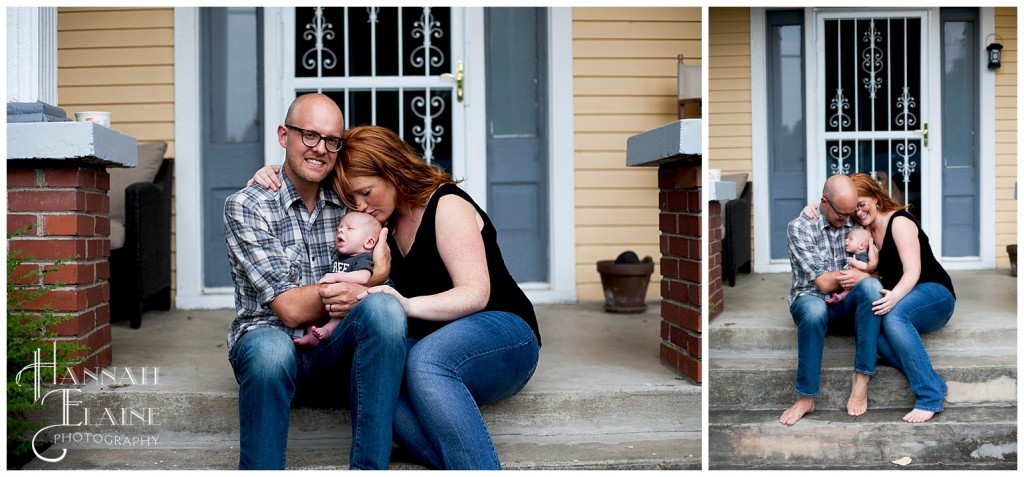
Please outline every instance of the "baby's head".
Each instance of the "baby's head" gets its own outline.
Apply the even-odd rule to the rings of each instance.
[[[338,251],[344,255],[353,255],[372,250],[376,244],[382,227],[380,223],[372,216],[361,212],[349,211],[341,219],[337,230],[335,243]]]
[[[844,244],[846,252],[855,254],[865,252],[868,250],[871,237],[870,233],[864,229],[854,229],[849,232]]]

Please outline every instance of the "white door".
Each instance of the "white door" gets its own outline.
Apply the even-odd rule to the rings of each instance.
[[[909,205],[930,237],[940,237],[935,218],[940,216],[940,202],[933,199],[941,180],[937,165],[933,163],[937,143],[929,138],[939,126],[930,113],[938,110],[937,98],[931,95],[928,12],[884,12],[819,13],[816,17],[816,68],[817,99],[808,101],[809,117],[816,118],[807,125],[813,129],[809,157],[818,159],[808,164],[808,189],[816,196],[825,177],[835,174],[868,173],[880,180],[896,200]]]

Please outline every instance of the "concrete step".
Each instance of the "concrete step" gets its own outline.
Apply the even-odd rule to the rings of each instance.
[[[481,408],[505,469],[555,470],[560,469],[699,469],[701,465],[701,430],[700,413],[679,413],[678,409],[700,409],[700,388],[685,387],[620,393],[530,392],[526,390],[507,400]],[[120,392],[114,391],[82,394],[80,408],[88,408],[94,417],[109,408],[119,420],[121,408],[140,411],[149,407],[174,418],[160,420],[153,426],[145,426],[141,417],[132,426],[97,425],[59,428],[44,433],[41,442],[58,442],[43,455],[56,458],[62,449],[69,449],[65,458],[56,464],[35,460],[25,469],[107,469],[112,470],[237,469],[238,447],[237,395]],[[289,469],[345,469],[352,440],[348,409],[298,406],[292,410],[287,463]],[[397,469],[421,468],[397,450],[391,467]],[[72,422],[80,421],[81,413],[72,408]],[[50,422],[60,422],[60,416],[50,416]]]
[[[504,469],[513,470],[699,470],[701,466],[701,437],[699,432],[695,434],[688,433],[651,440],[635,436],[624,436],[612,442],[564,442],[557,438],[544,443],[526,442],[515,436],[494,435],[495,446]],[[25,470],[69,470],[86,469],[111,470],[237,470],[238,460],[237,436],[203,436],[187,435],[179,442],[168,436],[168,445],[131,448],[110,448],[71,447],[63,460],[55,463],[46,463],[36,460],[26,466]],[[286,466],[287,470],[328,470],[347,469],[351,439],[313,433],[290,437]],[[390,466],[391,470],[420,470],[425,469],[396,449]]]
[[[906,410],[871,410],[863,416],[851,417],[840,411],[817,410],[790,427],[778,423],[779,411],[759,411],[711,410],[708,433],[709,468],[713,470],[728,469],[760,470],[765,469],[858,469],[939,469],[956,470],[1017,469],[1017,406],[1001,407],[961,407],[941,413],[926,423],[910,424],[900,421]],[[908,456],[912,461],[904,468],[892,462]]]
[[[784,410],[797,398],[793,391],[796,369],[796,352],[755,352],[723,354],[711,353],[708,386],[709,408],[714,409],[769,409]],[[934,367],[947,383],[948,388],[946,406],[969,406],[1016,403],[1017,367],[1015,355],[969,356],[965,353],[937,353],[930,356]],[[826,353],[821,374],[821,393],[815,400],[816,408],[845,410],[851,384],[853,353]],[[904,376],[889,366],[880,365],[870,383],[869,406],[873,408],[887,408],[910,409],[915,401]]]
[[[480,408],[505,469],[699,469],[701,465],[701,388],[663,367],[659,362],[660,320],[657,303],[650,305],[646,313],[635,315],[604,314],[601,303],[575,305],[546,305],[536,307],[545,343],[537,370],[528,385],[512,398]],[[82,403],[70,409],[72,424],[81,420],[82,408],[89,408],[94,421],[109,408],[119,420],[122,410],[154,410],[157,414],[156,425],[90,426],[58,429],[45,433],[51,443],[55,434],[87,433],[122,437],[120,446],[112,442],[62,442],[43,455],[53,457],[66,447],[67,457],[56,463],[33,461],[26,469],[235,469],[238,457],[237,386],[224,350],[224,336],[234,313],[230,310],[147,312],[141,330],[132,330],[120,322],[112,328],[115,375],[121,377],[124,369],[148,368],[149,382],[125,386],[92,380],[71,396]],[[296,469],[347,469],[351,434],[348,409],[300,404],[293,406],[289,436],[288,467]],[[393,469],[420,468],[399,451],[393,457]],[[60,406],[46,406],[52,422],[61,422]],[[159,382],[152,382],[154,368],[159,368]],[[154,445],[141,445],[145,437]]]
[[[711,324],[708,336],[710,349],[718,351],[761,349],[770,350],[797,350],[797,329],[787,309],[771,311],[777,315],[773,320],[746,320],[736,314],[724,315]],[[986,352],[1000,351],[1015,352],[1017,344],[1016,328],[1016,316],[1002,313],[993,313],[979,320],[956,312],[944,328],[921,336],[927,349],[975,349]],[[825,349],[853,349],[854,336],[831,336],[826,336]]]

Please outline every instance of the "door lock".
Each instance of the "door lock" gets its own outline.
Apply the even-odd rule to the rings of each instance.
[[[453,76],[451,73],[444,73],[440,75],[441,77],[454,79],[456,83],[456,98],[458,102],[462,102],[464,97],[464,65],[462,60],[458,60],[456,64],[456,72]]]

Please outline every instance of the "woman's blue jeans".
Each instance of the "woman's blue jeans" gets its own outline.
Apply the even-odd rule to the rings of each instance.
[[[952,316],[956,298],[945,287],[937,283],[919,283],[886,314],[880,317],[873,314],[865,317],[857,316],[857,351],[855,361],[855,371],[867,375],[875,375],[877,357],[880,353],[884,360],[906,376],[916,400],[915,409],[940,413],[943,409],[943,399],[947,389],[946,384],[933,368],[920,335],[931,332],[944,326]]]
[[[822,298],[812,295],[804,295],[798,298],[791,304],[790,311],[798,329],[798,364],[795,391],[799,396],[814,397],[820,393],[820,378],[826,331],[846,328],[852,331],[854,324],[868,315],[872,316],[871,303],[881,298],[881,284],[876,278],[865,278],[852,288],[842,301],[830,307]]]
[[[391,296],[382,293],[369,295],[348,313],[329,338],[313,349],[297,349],[288,335],[277,329],[261,328],[246,333],[235,344],[228,356],[239,384],[240,469],[284,469],[291,403],[298,383],[309,379],[348,384],[353,436],[349,466],[354,469],[388,469],[392,445],[392,425],[406,358],[407,319],[401,305]]]
[[[500,400],[513,395],[524,387],[535,371],[539,355],[539,347],[533,331],[522,319],[512,313],[488,311],[476,313],[456,320],[420,340],[410,339],[405,380],[395,416],[395,437],[399,444],[414,455],[421,464],[432,469],[501,469],[498,457],[478,406]]]

